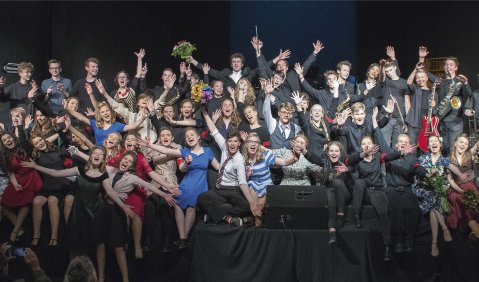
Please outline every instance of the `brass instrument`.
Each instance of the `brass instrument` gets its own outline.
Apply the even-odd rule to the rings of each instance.
[[[451,109],[459,109],[461,106],[461,101],[459,97],[455,96],[459,91],[462,86],[462,82],[460,81],[456,82],[456,83],[453,81],[448,90],[448,91],[443,99],[438,106],[437,111],[439,118],[440,119],[444,118]]]
[[[344,84],[344,88],[343,88],[347,98],[339,104],[336,110],[336,116],[344,111],[345,109],[349,107],[350,100],[350,96]],[[339,89],[338,90],[339,92]]]

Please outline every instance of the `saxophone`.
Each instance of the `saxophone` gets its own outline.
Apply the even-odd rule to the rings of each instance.
[[[346,94],[346,99],[339,104],[336,110],[336,116],[340,113],[344,111],[345,109],[349,107],[350,100],[350,96],[347,90],[344,85],[344,90]]]
[[[452,97],[456,94],[457,94],[462,86],[462,82],[461,81],[455,82],[453,81],[448,90],[448,91],[443,99],[440,103],[437,109],[437,113],[440,119],[444,118],[447,113],[452,109],[459,109],[461,105],[461,100],[457,97]]]

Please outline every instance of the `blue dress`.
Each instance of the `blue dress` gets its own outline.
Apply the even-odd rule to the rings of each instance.
[[[203,147],[203,153],[199,155],[192,153],[190,148],[184,148],[180,150],[182,158],[186,158],[187,154],[192,156],[192,161],[188,168],[185,176],[181,182],[179,186],[182,193],[176,198],[179,206],[183,209],[186,209],[188,207],[196,207],[198,195],[203,192],[208,191],[207,174],[208,166],[211,160],[215,157],[209,147]]]

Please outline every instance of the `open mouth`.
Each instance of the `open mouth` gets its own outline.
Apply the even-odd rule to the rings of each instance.
[[[119,165],[121,166],[119,168],[121,169],[119,170],[126,171],[127,167],[127,165],[123,163]]]
[[[130,143],[127,143],[125,147],[126,147],[126,149],[130,151],[134,149],[135,145],[134,147],[134,144]]]

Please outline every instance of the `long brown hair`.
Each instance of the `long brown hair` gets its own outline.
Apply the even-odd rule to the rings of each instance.
[[[246,105],[254,106],[254,105],[256,98],[254,91],[254,89],[250,81],[246,78],[243,78],[239,80],[236,87],[234,91],[234,96],[236,101],[238,101],[239,93],[239,85],[240,81],[246,81],[247,87],[244,103]]]
[[[31,144],[33,148],[31,156],[33,157],[31,158],[37,159],[40,157],[41,153],[45,153],[54,151],[56,148],[54,144],[48,141],[41,135],[32,135],[30,139],[30,144]],[[36,138],[42,138],[46,144],[46,149],[45,151],[41,151],[37,150],[34,146],[33,141]]]
[[[13,134],[6,132],[4,132],[0,137],[0,153],[2,156],[0,159],[0,164],[3,171],[5,173],[11,172],[11,165],[14,154],[16,158],[22,160],[27,160],[28,156],[27,151],[26,153],[25,149],[20,146],[19,145],[19,141],[17,137]],[[1,140],[1,138],[6,135],[8,135],[12,137],[14,141],[15,145],[12,150],[6,149]]]
[[[227,97],[225,97],[221,103],[221,109],[222,111],[222,107],[225,102],[228,101],[232,103],[233,107],[230,124],[229,125],[231,129],[237,129],[241,121],[240,115],[239,114],[235,106],[234,102],[231,98]],[[224,124],[223,117],[220,117],[216,123],[216,125],[219,129],[220,126]]]
[[[101,173],[102,171],[102,173],[106,171],[106,151],[105,147],[101,146],[94,146],[90,151],[88,160],[86,164],[85,165],[85,171],[87,171],[91,169],[92,168],[91,157],[94,151],[96,150],[100,150],[103,152],[104,158],[102,162],[98,168]]]
[[[472,161],[472,157],[471,153],[469,149],[469,135],[465,133],[460,133],[462,134],[457,135],[455,139],[454,140],[454,146],[453,146],[450,154],[450,158],[452,162],[456,165],[461,166],[469,166]],[[461,161],[461,163],[460,164],[456,154],[457,152],[455,144],[458,140],[461,137],[466,139],[468,142],[468,148],[464,153],[464,155]]]
[[[126,151],[119,161],[117,162],[116,166],[118,169],[121,161],[121,160],[127,156],[131,156],[133,158],[133,162],[132,165],[128,171],[129,173],[134,174],[136,175],[137,165],[137,153],[132,151]]]
[[[47,117],[45,117],[45,123],[42,125],[39,123],[36,117],[36,113],[32,129],[31,130],[31,135],[35,135],[44,137],[48,137],[52,135],[53,131],[51,118]]]

